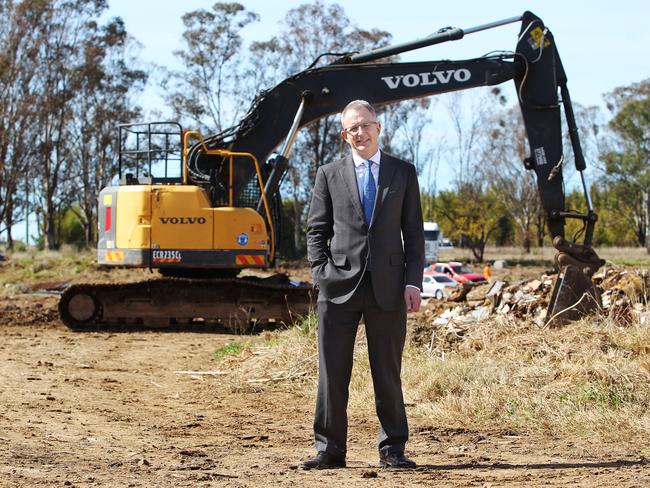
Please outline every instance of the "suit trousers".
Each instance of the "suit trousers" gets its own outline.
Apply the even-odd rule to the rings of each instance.
[[[383,453],[403,452],[408,438],[408,427],[401,385],[401,365],[406,333],[406,311],[405,304],[396,311],[381,310],[374,296],[370,275],[366,273],[354,294],[345,303],[337,304],[324,300],[318,300],[318,314],[319,374],[314,429],[317,451],[323,451],[338,457],[345,457],[348,425],[347,408],[355,342],[359,321],[363,316],[367,340],[369,360],[374,389],[376,411],[380,422],[379,449]]]

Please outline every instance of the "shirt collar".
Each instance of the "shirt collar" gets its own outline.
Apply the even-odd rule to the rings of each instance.
[[[352,155],[353,160],[355,167],[359,167],[359,166],[364,164],[367,160],[370,160],[379,167],[381,156],[381,152],[379,149],[375,154],[368,159],[364,159],[360,156],[353,152]]]

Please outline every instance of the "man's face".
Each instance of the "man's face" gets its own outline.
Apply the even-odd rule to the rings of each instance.
[[[354,152],[364,159],[368,159],[376,153],[379,147],[378,142],[381,126],[367,109],[361,107],[359,108],[352,108],[347,111],[342,118],[343,128],[341,132],[341,136],[350,146],[353,152]]]

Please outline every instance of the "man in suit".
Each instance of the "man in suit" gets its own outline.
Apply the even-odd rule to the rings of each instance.
[[[381,127],[373,107],[367,101],[357,100],[348,104],[341,113],[342,137],[350,147],[352,155],[318,168],[308,220],[307,245],[314,283],[319,289],[318,305],[319,379],[314,427],[317,455],[303,463],[303,469],[344,467],[346,454],[348,392],[353,360],[353,351],[359,320],[364,319],[377,414],[380,421],[379,448],[380,467],[411,468],[416,464],[404,455],[408,427],[401,386],[401,362],[406,332],[406,312],[419,311],[424,259],[423,221],[415,166],[380,151],[378,143]]]

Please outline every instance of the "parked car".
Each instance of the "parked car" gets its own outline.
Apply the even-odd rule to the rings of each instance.
[[[425,275],[440,274],[445,274],[459,283],[478,284],[487,283],[487,281],[484,277],[483,274],[474,272],[468,265],[458,262],[449,262],[447,263],[435,263],[424,270]]]
[[[439,247],[450,249],[452,249],[454,248],[453,241],[449,238],[442,238],[440,242]]]
[[[431,275],[427,274],[423,276],[423,290],[422,297],[426,298],[433,297],[437,299],[442,299],[448,296],[452,289],[459,286],[458,282],[443,274],[435,274]]]

